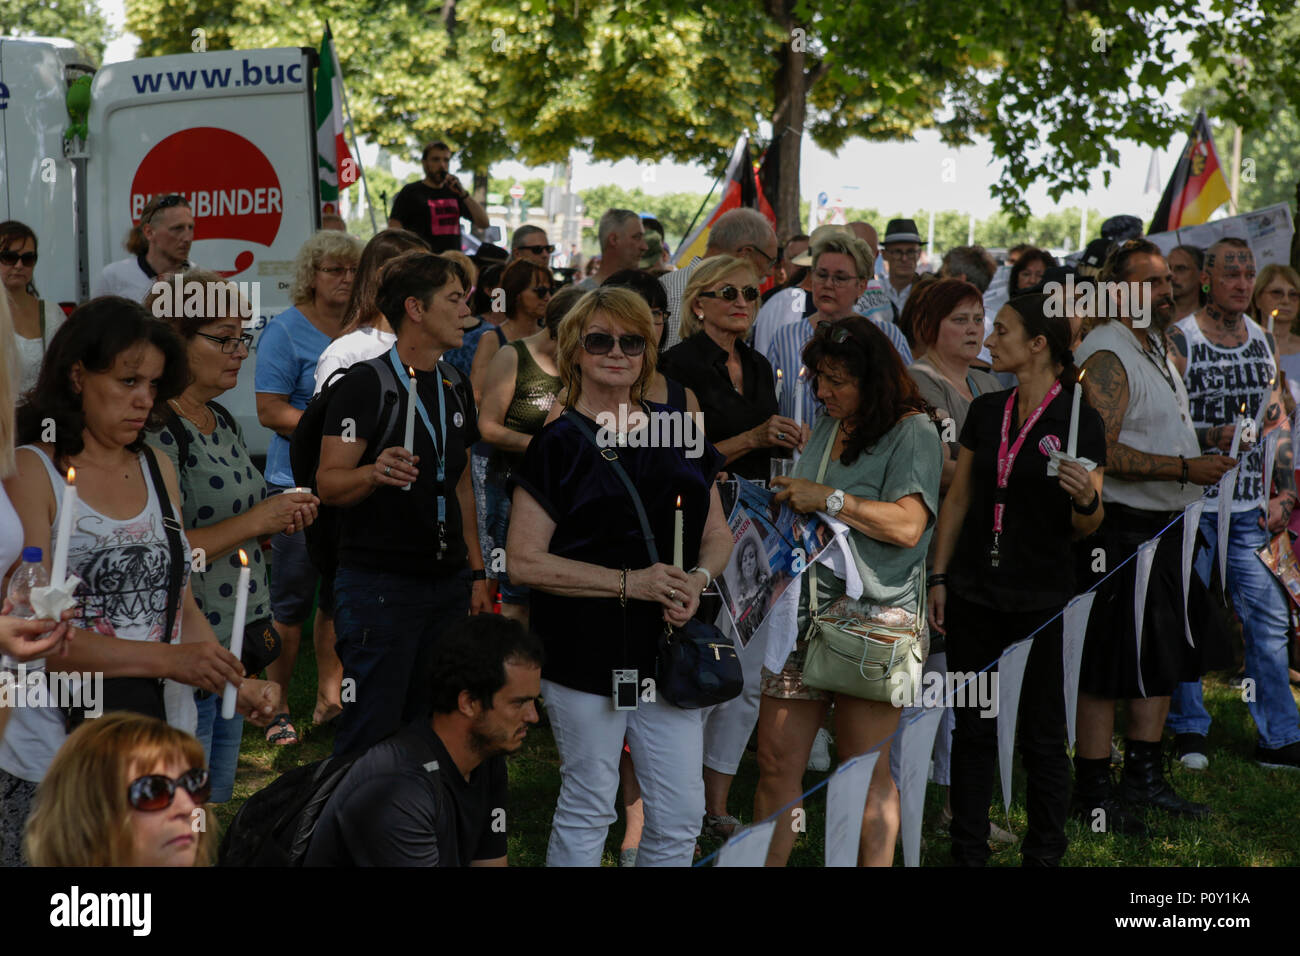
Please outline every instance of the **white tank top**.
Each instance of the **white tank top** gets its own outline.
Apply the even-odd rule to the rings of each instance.
[[[1242,345],[1232,348],[1215,345],[1206,339],[1193,314],[1177,323],[1187,342],[1188,356],[1184,379],[1188,393],[1190,414],[1195,429],[1234,424],[1241,418],[1243,404],[1246,417],[1258,417],[1271,390],[1270,382],[1275,376],[1274,361],[1263,330],[1250,317],[1242,316],[1249,336]],[[1254,509],[1265,497],[1262,449],[1238,456],[1241,461],[1231,511],[1235,513]],[[1218,499],[1218,485],[1206,488],[1207,498]]]
[[[1128,382],[1129,400],[1118,438],[1119,442],[1139,452],[1195,458],[1201,453],[1189,415],[1187,390],[1169,360],[1142,351],[1136,335],[1147,335],[1146,330],[1131,331],[1119,321],[1113,320],[1096,326],[1085,338],[1074,356],[1080,367],[1094,354],[1108,350],[1122,363]],[[1107,473],[1102,488],[1102,501],[1139,509],[1158,511],[1179,511],[1201,496],[1201,487],[1188,483],[1184,488],[1175,480],[1127,480]]]

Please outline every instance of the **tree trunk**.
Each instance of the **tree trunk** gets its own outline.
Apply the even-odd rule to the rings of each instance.
[[[763,184],[764,191],[773,206],[777,221],[776,231],[783,241],[804,231],[799,214],[801,149],[807,101],[806,48],[806,27],[799,34],[794,31],[800,26],[793,20],[793,0],[768,0],[768,11],[785,32],[787,39],[772,53],[779,63],[773,79],[774,111],[772,118],[773,136],[778,147],[778,161]]]

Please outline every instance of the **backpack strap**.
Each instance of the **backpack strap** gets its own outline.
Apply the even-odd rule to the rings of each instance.
[[[231,431],[238,431],[238,427],[232,414],[222,405],[214,400],[207,403],[217,417],[224,422]]]
[[[650,528],[647,516],[640,496],[620,462],[613,447],[600,447],[595,436],[584,420],[571,408],[566,408],[562,416],[577,428],[597,450],[601,458],[607,461],[626,489],[634,505],[652,565],[658,563],[659,559],[654,536]]]
[[[164,643],[171,643],[174,624],[179,607],[184,570],[185,556],[183,552],[180,517],[172,503],[159,468],[156,453],[152,447],[144,445],[144,453],[150,477],[158,499],[169,550],[169,573],[166,623],[163,638]]]
[[[190,436],[179,416],[169,403],[163,403],[162,418],[165,430],[170,433],[178,448],[178,468],[184,468],[188,459],[191,442]]]

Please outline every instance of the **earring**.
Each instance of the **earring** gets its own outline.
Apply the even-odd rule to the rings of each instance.
[[[1202,287],[1202,291],[1207,294],[1210,292],[1210,285],[1205,283]]]

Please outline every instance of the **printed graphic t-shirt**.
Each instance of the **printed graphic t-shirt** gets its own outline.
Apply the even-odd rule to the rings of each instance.
[[[404,228],[420,236],[429,243],[434,253],[461,249],[460,218],[470,218],[469,210],[463,199],[458,197],[447,187],[432,188],[420,180],[407,185],[400,190],[393,203],[391,217],[400,221]]]

